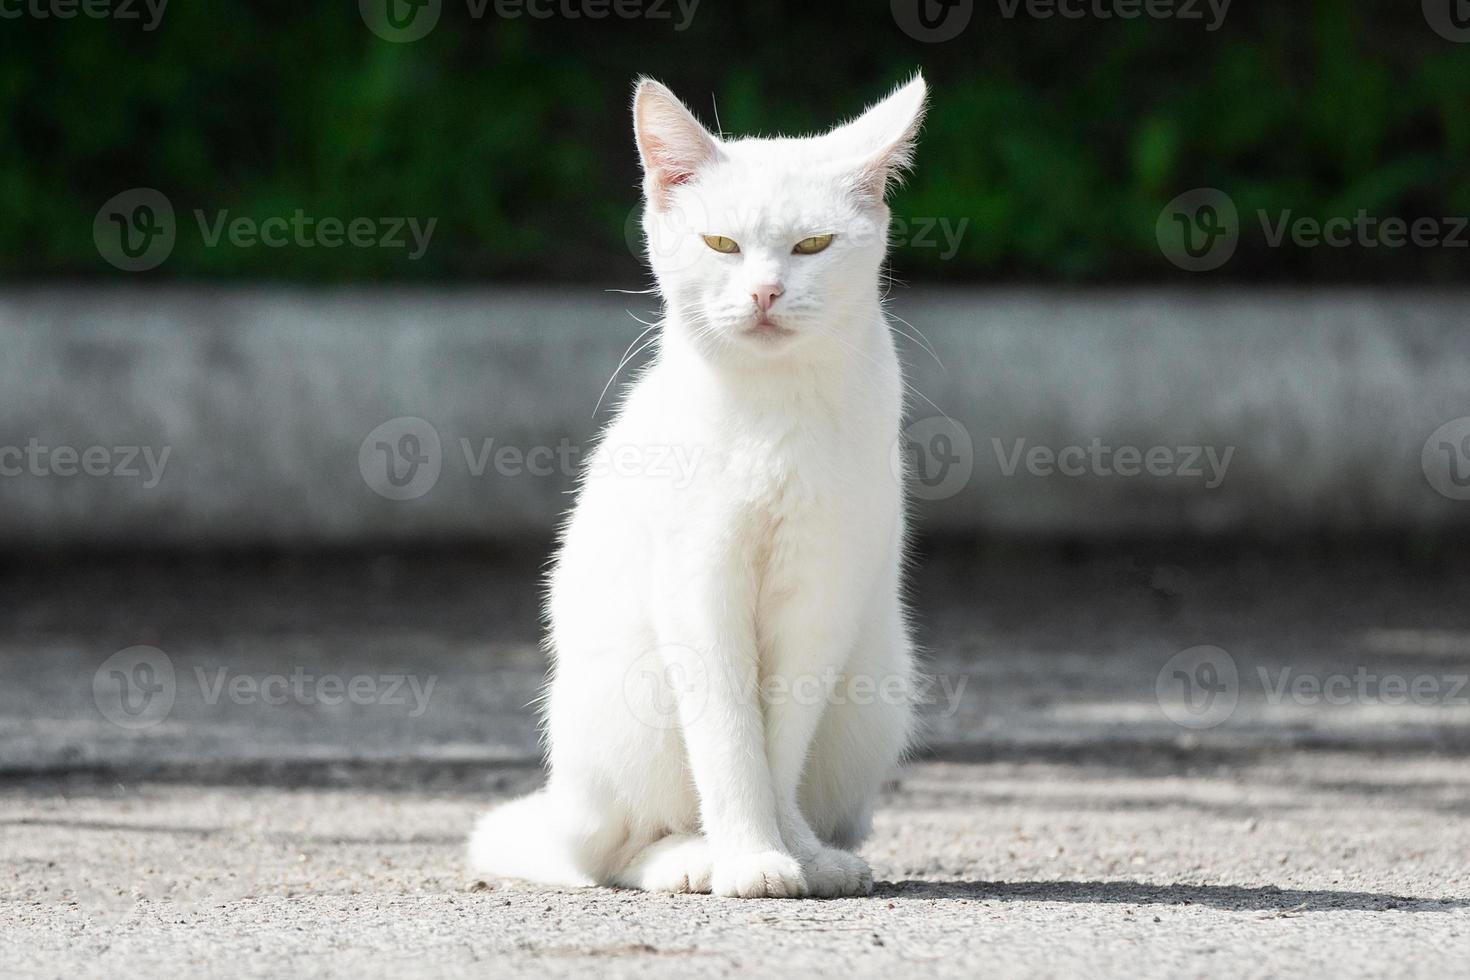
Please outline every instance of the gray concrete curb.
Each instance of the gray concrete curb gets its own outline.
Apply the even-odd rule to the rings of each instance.
[[[49,287],[0,291],[0,541],[8,545],[305,545],[473,542],[545,534],[565,507],[579,453],[609,412],[593,408],[620,355],[642,328],[626,311],[647,314],[651,301],[587,288],[451,291]],[[914,388],[908,451],[928,481],[916,487],[921,526],[936,531],[1059,536],[1448,532],[1470,528],[1470,489],[1452,479],[1470,471],[1470,307],[1465,294],[1338,290],[1269,292],[947,290],[917,287],[893,296],[893,310],[925,334],[943,368],[914,342],[902,340]],[[386,483],[385,454],[414,453],[425,462],[415,473],[397,456],[403,488]]]

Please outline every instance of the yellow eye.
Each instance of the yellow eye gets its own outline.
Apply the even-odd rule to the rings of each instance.
[[[725,254],[732,254],[739,253],[740,249],[737,243],[729,238],[721,236],[716,236],[706,235],[702,238],[709,247],[718,252]]]
[[[829,247],[834,237],[831,233],[807,238],[797,243],[793,250],[793,254],[808,255],[820,253]]]

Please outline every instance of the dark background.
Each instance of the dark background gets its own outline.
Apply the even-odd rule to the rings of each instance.
[[[189,233],[154,277],[186,280],[626,282],[642,274],[628,236],[638,177],[627,109],[634,78],[648,73],[670,84],[704,120],[734,134],[813,131],[854,113],[918,67],[930,78],[934,100],[914,180],[894,200],[896,214],[970,220],[952,260],[936,249],[900,248],[893,266],[910,280],[1108,283],[1189,279],[1160,256],[1153,229],[1163,204],[1190,187],[1223,188],[1249,217],[1260,209],[1322,219],[1357,214],[1442,217],[1470,212],[1470,47],[1436,35],[1415,2],[1234,2],[1218,31],[1203,20],[1005,17],[998,3],[977,3],[967,29],[947,43],[922,43],[904,33],[886,2],[838,5],[701,0],[684,31],[672,0],[658,19],[471,16],[465,0],[446,0],[434,30],[410,44],[382,41],[349,3],[173,2],[153,32],[140,20],[0,20],[0,274],[13,278],[126,277],[100,260],[90,234],[96,208],[118,191],[144,185],[168,194],[184,223],[194,208],[263,218],[302,209],[313,215],[412,215],[437,218],[433,248],[417,262],[385,248],[210,249]],[[1256,232],[1214,281],[1451,283],[1465,280],[1463,249],[1267,249]]]

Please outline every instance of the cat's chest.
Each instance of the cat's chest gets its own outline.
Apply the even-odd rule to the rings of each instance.
[[[899,485],[894,475],[893,454],[896,425],[876,402],[846,391],[807,390],[799,393],[783,392],[764,399],[722,399],[708,405],[686,398],[658,416],[666,443],[692,447],[685,455],[697,462],[691,479],[676,488],[673,497],[659,505],[658,521],[731,541],[748,542],[755,538],[778,548],[785,539],[832,536],[870,522],[896,507]]]
[[[850,483],[857,461],[845,434],[793,426],[786,429],[749,435],[731,440],[724,461],[726,485],[749,506],[770,509],[775,516],[794,516],[797,511],[819,505],[841,495],[843,486]]]
[[[811,554],[872,524],[885,508],[885,500],[896,500],[897,488],[883,448],[873,440],[856,439],[841,431],[794,427],[776,436],[752,438],[732,443],[707,498],[720,500],[719,521],[731,532],[731,537],[759,550],[758,565],[785,555]]]

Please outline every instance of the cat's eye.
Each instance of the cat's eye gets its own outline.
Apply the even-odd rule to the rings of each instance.
[[[808,237],[797,243],[793,249],[793,254],[806,255],[818,254],[828,248],[835,237],[831,234]]]
[[[735,254],[740,252],[739,245],[733,240],[727,237],[706,235],[702,236],[704,241],[711,249],[724,254]]]

